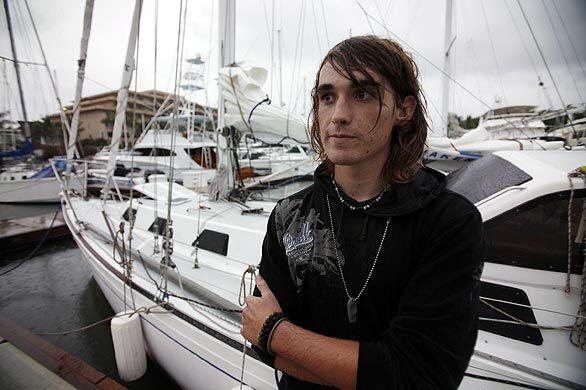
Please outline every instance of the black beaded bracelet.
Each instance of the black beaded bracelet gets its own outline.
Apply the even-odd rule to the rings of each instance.
[[[259,334],[259,348],[264,352],[271,355],[275,355],[268,348],[268,344],[269,338],[276,324],[280,322],[287,317],[281,312],[275,312],[268,316],[263,325]]]

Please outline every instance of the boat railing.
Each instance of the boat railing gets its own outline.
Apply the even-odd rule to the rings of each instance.
[[[79,196],[85,200],[88,196],[88,183],[93,179],[97,179],[104,182],[104,186],[111,185],[119,201],[123,201],[124,197],[121,192],[114,173],[107,170],[108,162],[106,161],[83,159],[72,159],[67,162],[73,166],[70,173],[57,167],[57,163],[65,161],[64,159],[49,159],[51,165],[59,183],[66,202],[73,196]],[[81,194],[74,190],[71,184],[73,180],[77,180],[81,188]]]

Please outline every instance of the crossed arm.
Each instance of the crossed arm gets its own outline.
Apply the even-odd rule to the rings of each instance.
[[[270,348],[276,354],[275,368],[305,381],[332,386],[344,389],[356,388],[359,343],[354,341],[338,339],[321,335],[304,329],[288,321],[284,321],[277,326],[272,338]],[[266,318],[274,312],[281,311],[280,305],[262,277],[257,277],[257,285],[262,295],[261,297],[250,296],[246,300],[246,306],[243,312],[243,324],[242,335],[253,344],[258,346],[258,336]]]

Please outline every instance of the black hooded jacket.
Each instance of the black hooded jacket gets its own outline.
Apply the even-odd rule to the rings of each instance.
[[[284,312],[294,324],[322,335],[359,341],[357,389],[429,389],[458,387],[473,351],[477,333],[478,292],[483,256],[482,222],[478,210],[464,197],[445,189],[445,178],[438,172],[425,168],[409,183],[394,185],[368,210],[353,210],[342,204],[322,163],[315,173],[313,186],[280,201],[272,212],[264,241],[260,272],[279,302]],[[380,253],[367,286],[358,301],[357,322],[349,323],[347,311],[348,298],[339,272],[326,198],[329,197],[340,262],[350,296],[355,297],[363,287],[380,246]],[[286,389],[311,389],[320,387],[285,374],[278,387]],[[374,199],[359,203],[339,191],[349,205],[359,206],[371,203]],[[380,245],[386,223],[391,218],[384,244]],[[260,352],[261,358],[270,364],[271,360]]]

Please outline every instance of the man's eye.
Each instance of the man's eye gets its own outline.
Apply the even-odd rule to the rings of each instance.
[[[372,96],[371,94],[364,90],[360,90],[362,91],[357,91],[355,94],[355,98],[358,100],[367,100],[371,98]]]
[[[320,101],[326,103],[330,103],[334,101],[334,97],[333,94],[329,93],[325,93],[321,95],[320,94],[319,99]]]

